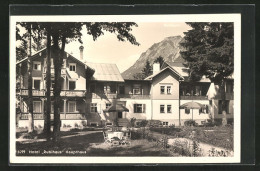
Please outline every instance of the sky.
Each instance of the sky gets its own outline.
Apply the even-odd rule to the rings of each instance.
[[[105,34],[99,37],[94,42],[92,36],[86,34],[86,30],[84,27],[82,31],[83,36],[82,37],[84,49],[83,54],[85,62],[96,63],[111,63],[116,64],[118,68],[121,73],[123,72],[135,63],[135,61],[139,58],[141,54],[150,48],[153,44],[161,41],[167,37],[174,36],[184,36],[184,32],[185,32],[192,28],[183,22],[169,22],[171,23],[163,22],[141,22],[137,23],[138,27],[133,27],[131,32],[135,37],[140,46],[134,45],[127,41],[123,42],[118,40],[115,34],[107,32],[103,32]],[[82,45],[77,41],[73,41],[65,46],[65,51],[71,54],[75,57],[80,58],[80,54],[79,47]],[[21,27],[21,33],[26,32]],[[15,42],[18,44],[20,42]]]
[[[184,36],[183,32],[185,32],[191,28],[185,23],[167,23],[163,22],[159,23],[147,23],[143,22],[141,23],[137,23],[139,27],[133,27],[132,33],[140,44],[139,46],[133,45],[129,42],[122,42],[117,40],[115,34],[104,32],[105,34],[101,36],[94,42],[90,35],[84,34],[87,30],[82,30],[83,37],[82,37],[84,49],[83,54],[84,58],[87,62],[96,63],[112,63],[116,64],[120,72],[124,71],[134,64],[134,63],[140,56],[144,52],[149,48],[155,43],[162,41],[165,37],[175,36],[179,35],[183,37]],[[78,58],[79,58],[80,54],[79,48],[81,44],[77,40],[66,45],[65,50],[67,52]]]

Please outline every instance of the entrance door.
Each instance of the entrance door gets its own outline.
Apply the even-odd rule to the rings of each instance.
[[[118,118],[122,118],[122,112],[118,112]]]

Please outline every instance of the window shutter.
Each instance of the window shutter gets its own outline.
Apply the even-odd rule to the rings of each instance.
[[[205,105],[206,111],[206,113],[209,113],[209,106],[207,105]]]
[[[143,113],[146,113],[146,104],[143,104]]]
[[[137,113],[136,108],[137,108],[137,104],[134,104],[134,113]]]

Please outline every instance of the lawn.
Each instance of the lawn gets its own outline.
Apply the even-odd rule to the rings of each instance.
[[[191,135],[193,131],[194,133],[194,139],[199,141],[205,143],[219,147],[225,148],[231,150],[233,150],[233,138],[234,134],[233,127],[231,126],[218,126],[214,127],[193,127],[173,128],[150,128],[150,131],[155,132],[161,134],[165,134],[173,138],[177,137],[184,138],[191,138]]]
[[[16,142],[17,156],[178,156],[178,154],[174,154],[157,146],[155,142],[150,142],[146,139],[132,140],[130,145],[126,145],[112,146],[108,144],[104,143],[103,133],[100,131],[83,131],[75,132],[71,133],[69,132],[63,133],[61,138],[57,143],[51,142],[32,140],[34,141],[29,143],[26,141]]]

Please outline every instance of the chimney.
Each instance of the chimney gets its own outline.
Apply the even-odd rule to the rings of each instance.
[[[154,63],[153,66],[153,74],[155,74],[159,72],[160,70],[160,63]]]
[[[80,53],[80,60],[83,60],[83,53],[84,47],[82,45],[79,47]]]

